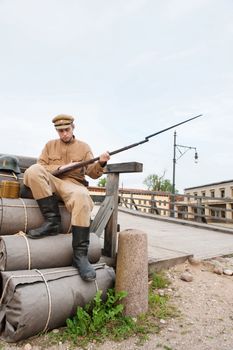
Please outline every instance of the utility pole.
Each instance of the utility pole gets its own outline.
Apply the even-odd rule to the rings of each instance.
[[[175,192],[176,166],[177,160],[181,158],[187,151],[191,150],[195,150],[195,156],[194,154],[195,163],[197,163],[198,159],[198,155],[196,147],[180,145],[176,143],[177,135],[176,130],[174,133],[173,152],[173,172],[172,191],[172,201],[171,212],[171,216],[174,217],[174,213],[175,197]],[[178,157],[177,155],[177,150],[179,153]]]

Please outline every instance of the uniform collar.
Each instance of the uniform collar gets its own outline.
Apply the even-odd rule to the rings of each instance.
[[[73,144],[74,143],[76,139],[74,135],[73,135],[71,140],[69,142],[65,142],[61,139],[59,139],[62,144],[68,144],[66,145]]]

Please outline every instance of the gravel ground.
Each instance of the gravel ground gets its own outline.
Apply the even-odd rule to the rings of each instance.
[[[148,350],[233,350],[233,276],[224,274],[233,272],[233,258],[220,258],[201,262],[193,261],[178,265],[168,270],[167,273],[171,281],[171,300],[180,312],[180,316],[162,323],[162,329],[159,334],[150,335],[149,340],[142,345],[137,345],[137,339],[131,338],[120,343],[110,342],[106,342],[100,345],[96,344],[90,344],[87,350],[134,350],[132,349]],[[0,349],[12,349],[37,350],[44,349],[57,350],[55,349],[66,350],[71,349],[70,344],[62,344],[50,347],[45,345],[46,341],[46,336],[41,336],[18,344],[12,344],[0,343]]]

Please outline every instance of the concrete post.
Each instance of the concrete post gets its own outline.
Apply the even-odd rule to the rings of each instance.
[[[230,211],[226,211],[226,219],[232,219],[232,213],[231,209],[232,211],[231,203],[226,203],[226,209]]]
[[[116,268],[116,276],[115,291],[126,291],[129,295],[121,301],[124,305],[124,314],[132,317],[147,312],[148,308],[148,263],[147,240],[147,233],[134,229],[129,229],[119,233],[117,261]]]

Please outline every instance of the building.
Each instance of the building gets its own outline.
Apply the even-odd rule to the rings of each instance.
[[[125,207],[143,212],[156,214],[166,216],[170,216],[170,198],[171,194],[168,192],[156,192],[147,190],[139,189],[119,189],[119,195],[121,206],[125,206]]]
[[[207,184],[194,187],[187,188],[184,190],[185,194],[184,198],[185,198],[187,209],[187,219],[193,219],[198,215],[203,218],[207,221],[215,222],[219,222],[223,221],[231,223],[233,219],[233,180],[227,180],[229,181],[224,181]]]
[[[225,181],[207,184],[194,187],[186,188],[184,191],[186,195],[190,195],[203,197],[220,198],[233,198],[233,180],[227,180],[229,181]]]
[[[171,212],[171,204],[173,196],[170,192],[154,191],[145,190],[141,189],[128,189],[124,188],[124,189],[119,188],[119,205],[133,210],[136,210],[147,213],[151,213],[164,216],[170,216]],[[102,202],[105,196],[105,188],[101,187],[89,187],[89,191],[92,197],[95,202]],[[176,200],[182,200],[183,196],[176,196]]]

